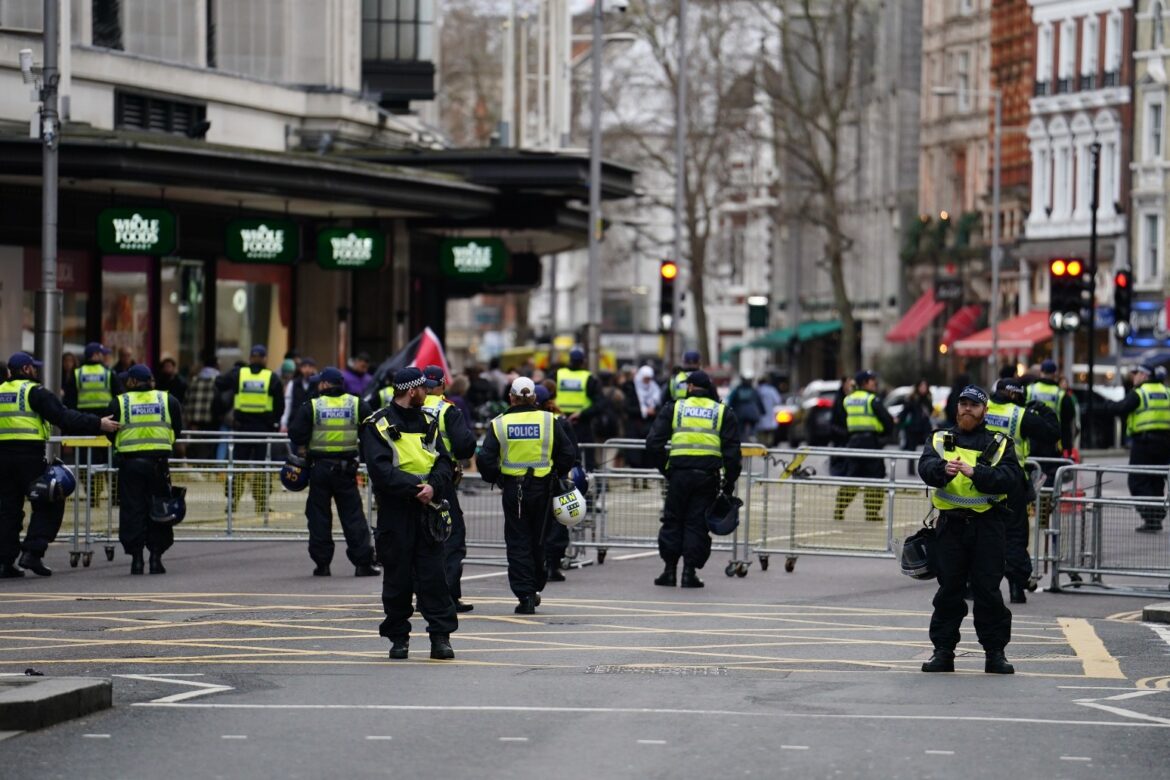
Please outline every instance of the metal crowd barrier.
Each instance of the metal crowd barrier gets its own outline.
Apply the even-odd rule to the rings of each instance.
[[[1134,530],[1146,521],[1159,521],[1164,527],[1170,504],[1164,483],[1161,496],[1132,496],[1127,483],[1131,477],[1170,478],[1170,469],[1163,467],[1069,465],[1057,470],[1049,535],[1052,551],[1049,590],[1055,592],[1107,591],[1114,594],[1165,597],[1166,589],[1126,582],[1113,585],[1105,581],[1105,576],[1141,579],[1170,579],[1170,548],[1164,532],[1140,533]]]

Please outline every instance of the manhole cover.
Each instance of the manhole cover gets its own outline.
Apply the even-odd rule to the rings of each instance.
[[[690,666],[661,666],[639,665],[593,665],[586,668],[586,674],[640,674],[678,676],[725,676],[729,673],[725,667]]]

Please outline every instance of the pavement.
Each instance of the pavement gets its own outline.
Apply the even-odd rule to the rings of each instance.
[[[238,777],[357,777],[432,773],[454,778],[775,776],[928,778],[990,776],[1163,778],[1170,753],[1170,628],[1141,622],[1144,601],[1113,595],[1031,593],[1028,604],[1014,606],[1013,677],[988,676],[968,618],[954,675],[926,675],[917,670],[931,650],[926,633],[933,587],[902,577],[889,559],[801,557],[791,574],[778,567],[729,578],[722,573],[727,553],[713,555],[701,591],[653,587],[660,564],[653,553],[611,549],[605,563],[569,571],[567,582],[549,585],[536,616],[518,616],[501,567],[469,566],[464,597],[475,604],[454,636],[455,662],[430,662],[423,622],[417,619],[410,660],[391,663],[376,628],[381,618],[379,580],[351,577],[339,551],[331,579],[314,578],[303,544],[283,542],[187,542],[167,553],[167,575],[129,577],[126,556],[69,569],[64,544],[49,550],[54,577],[0,581],[0,673],[43,672],[48,679],[79,676],[112,680],[114,708],[2,741],[5,765],[39,778]]]

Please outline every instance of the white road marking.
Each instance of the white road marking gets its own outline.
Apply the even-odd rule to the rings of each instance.
[[[1153,631],[1168,645],[1170,645],[1170,625],[1162,624],[1145,623],[1145,625]]]
[[[499,740],[501,742],[528,742],[528,737],[500,737]]]
[[[810,746],[802,745],[784,745],[780,745],[780,749],[785,750],[808,750]]]
[[[212,684],[187,680],[169,679],[176,676],[195,676],[193,675],[144,675],[116,674],[117,677],[153,682],[160,682],[192,687],[196,688],[196,690],[174,694],[154,700],[149,703],[160,704],[166,704],[179,702],[210,694],[235,689],[231,686]]]
[[[1057,686],[1058,689],[1065,690],[1112,690],[1131,691],[1136,689],[1131,687],[1113,686]]]
[[[659,552],[656,550],[628,554],[611,558],[611,560],[620,561],[637,559],[651,557],[655,557],[659,556]]]
[[[1071,756],[1059,756],[1060,760],[1065,761],[1091,762],[1091,757]]]
[[[392,736],[368,735],[365,740],[378,741],[388,741],[392,740]]]
[[[637,740],[637,744],[650,745],[663,745],[667,744],[667,740],[651,740],[641,739]]]
[[[461,581],[466,581],[505,576],[509,573],[506,571],[495,572],[461,577]]]
[[[955,755],[955,751],[937,750],[926,750],[923,752],[927,755]]]
[[[221,739],[228,740],[246,740],[248,736],[244,735],[221,735]]]
[[[83,738],[94,739],[109,739],[112,735],[108,734],[88,733],[86,734],[82,734]]]
[[[1164,692],[1156,689],[1144,690],[1129,691],[1129,692],[1101,699],[1082,699],[1074,700],[1074,703],[1123,717],[1142,721],[1146,721],[1170,727],[1170,719],[1145,714],[1103,703],[1113,701],[1121,701]]]

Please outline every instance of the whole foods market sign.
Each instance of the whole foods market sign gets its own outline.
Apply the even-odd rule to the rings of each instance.
[[[290,264],[295,263],[300,253],[300,238],[298,226],[294,222],[277,219],[264,220],[242,219],[231,222],[228,227],[225,239],[225,255],[234,262],[247,263]]]
[[[317,250],[318,264],[323,268],[344,270],[379,269],[385,262],[385,238],[382,233],[372,230],[353,228],[332,228],[318,231]]]
[[[493,238],[471,238],[469,239],[447,239],[440,245],[440,269],[443,274],[449,277],[471,281],[494,282],[503,281],[507,275],[509,253],[502,240]]]
[[[110,208],[102,211],[98,218],[98,245],[103,254],[138,254],[159,256],[172,254],[176,248],[175,216],[167,210],[154,208]]]

